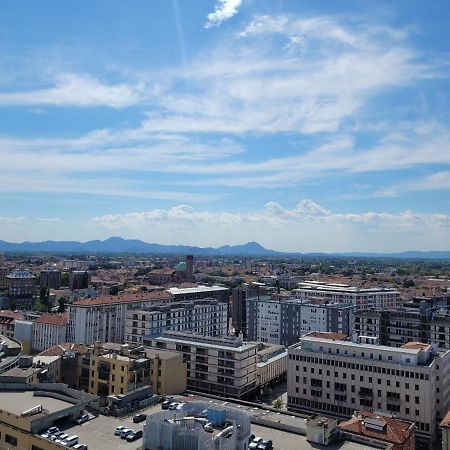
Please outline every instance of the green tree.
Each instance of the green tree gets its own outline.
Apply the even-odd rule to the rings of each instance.
[[[58,300],[58,313],[64,313],[66,308],[66,298],[64,297],[60,297]]]
[[[49,289],[46,287],[41,287],[40,292],[39,298],[39,302],[43,307],[47,312],[50,308],[50,304]]]
[[[280,398],[276,399],[273,403],[273,407],[276,409],[282,409],[283,405],[284,405],[283,401]]]

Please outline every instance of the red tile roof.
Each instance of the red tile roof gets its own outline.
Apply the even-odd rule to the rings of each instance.
[[[64,344],[59,344],[49,348],[39,353],[38,356],[59,356],[67,352],[81,353],[82,354],[86,352],[86,348],[84,345],[72,343],[62,343]]]
[[[13,319],[22,320],[24,316],[23,315],[22,313],[18,311],[4,310],[0,310],[0,319],[3,318],[9,318]]]
[[[407,349],[412,349],[425,350],[429,348],[430,346],[430,344],[423,343],[419,342],[409,342],[404,344],[400,347]]]
[[[440,427],[445,428],[449,428],[450,426],[450,410],[445,416],[441,422],[440,425]]]
[[[72,306],[96,306],[112,304],[128,303],[157,300],[168,300],[173,297],[168,292],[164,291],[154,291],[150,292],[144,292],[136,294],[124,294],[117,296],[101,296],[93,298],[86,298],[72,303]]]
[[[348,339],[348,335],[342,333],[326,332],[322,332],[316,331],[307,334],[307,337],[317,337],[317,338],[333,340],[345,341]]]
[[[58,314],[46,313],[48,314],[43,314],[38,318],[35,321],[35,323],[38,323],[58,326],[62,326],[67,325],[68,321],[68,313]]]
[[[415,430],[415,426],[413,423],[382,415],[378,415],[367,411],[357,411],[352,418],[345,422],[339,423],[339,428],[343,431],[395,444],[402,444],[408,439]],[[367,427],[365,423],[366,419],[374,419],[381,422],[386,422],[384,427],[381,431]]]
[[[170,275],[176,272],[176,270],[172,268],[164,268],[160,269],[154,269],[149,272],[150,276],[152,274],[160,275],[161,274],[165,274]]]

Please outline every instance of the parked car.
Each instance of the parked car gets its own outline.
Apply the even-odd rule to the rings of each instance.
[[[134,430],[126,428],[122,430],[120,434],[121,439],[126,439],[127,435],[133,432]]]
[[[87,450],[88,448],[88,446],[87,445],[78,443],[79,444],[75,444],[73,447],[74,450]]]
[[[89,416],[88,414],[84,414],[80,416],[76,421],[77,424],[81,424],[87,422],[89,420]]]
[[[126,427],[121,425],[121,426],[116,427],[115,431],[115,435],[120,436],[122,429],[123,431]]]
[[[46,438],[50,438],[51,435],[55,433],[59,432],[59,428],[54,426],[50,428],[47,431],[42,434],[41,433],[41,437]]]
[[[171,402],[168,409],[171,410],[175,410],[176,408],[176,407],[180,404],[176,402],[172,402],[172,404]]]
[[[78,436],[74,435],[68,437],[61,443],[64,445],[68,447],[72,447],[76,444],[78,443]]]
[[[211,422],[206,423],[203,427],[204,431],[211,433],[214,432],[214,428]]]
[[[250,434],[248,440],[249,445],[255,438],[255,435],[254,434]]]
[[[183,409],[183,407],[187,404],[185,403],[178,403],[176,407],[175,406],[175,410],[179,410]]]
[[[132,442],[142,437],[143,436],[143,432],[142,430],[138,430],[133,432],[129,434],[128,434],[126,438],[127,442]]]
[[[65,433],[64,433],[55,440],[55,443],[57,443],[61,444],[65,439],[69,437],[69,435]]]
[[[138,414],[133,417],[133,421],[134,423],[138,423],[144,421],[148,415],[140,413],[142,414]]]
[[[55,441],[57,439],[65,433],[63,431],[59,431],[55,433],[54,432],[51,436],[50,434],[49,440]]]
[[[161,409],[165,410],[169,409],[169,407],[172,402],[170,400],[166,400],[164,401],[163,401],[161,405]]]
[[[258,445],[263,441],[263,438],[261,437],[255,437],[251,443],[250,443],[248,448],[253,450],[258,449]]]
[[[272,450],[273,448],[272,441],[270,440],[262,440],[264,441],[260,442],[257,448],[259,450]]]

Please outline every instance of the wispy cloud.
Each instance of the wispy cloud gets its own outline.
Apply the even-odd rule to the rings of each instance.
[[[22,216],[18,217],[10,217],[0,216],[0,225],[13,226],[20,224],[23,224],[26,220],[26,218]]]
[[[215,10],[207,15],[207,20],[203,27],[208,28],[213,26],[217,26],[226,21],[238,13],[239,8],[242,4],[242,0],[217,0]]]
[[[59,75],[51,86],[39,89],[22,92],[16,92],[0,93],[0,105],[26,105],[88,107],[94,107],[103,106],[113,108],[123,108],[133,105],[142,101],[143,97],[144,86],[139,84],[128,84],[124,83],[114,84],[105,83],[87,74],[65,73]]]

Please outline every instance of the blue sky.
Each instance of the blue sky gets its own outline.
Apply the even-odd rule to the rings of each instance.
[[[55,239],[102,239],[114,235],[162,243],[215,246],[256,240],[269,248],[290,251],[384,251],[450,249],[450,70],[449,1],[424,1],[217,0],[67,1],[3,1],[0,19],[0,239],[12,241]]]

